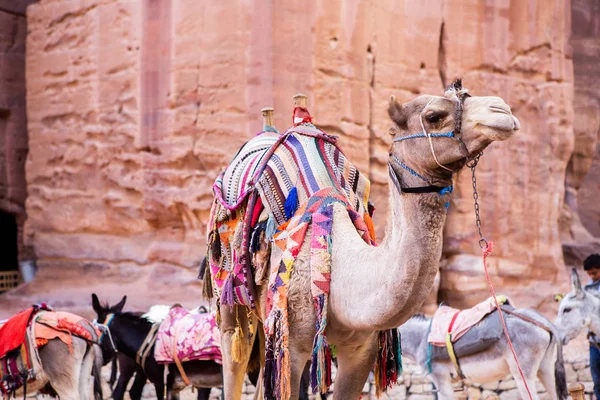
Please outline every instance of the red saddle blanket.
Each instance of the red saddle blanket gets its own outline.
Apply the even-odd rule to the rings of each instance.
[[[452,334],[451,338],[453,343],[465,334],[474,326],[495,309],[496,305],[492,296],[486,300],[469,309],[461,310],[452,308],[448,306],[440,306],[434,315],[428,339],[428,342],[435,346],[446,346],[446,338],[448,333]],[[509,303],[508,299],[504,296],[497,296],[499,304]]]
[[[183,307],[173,307],[160,325],[156,340],[154,356],[158,363],[174,363],[177,356],[180,362],[195,360],[212,360],[220,364],[222,360],[220,348],[220,333],[213,313],[192,313]]]
[[[32,308],[22,311],[12,317],[0,327],[0,358],[5,357],[7,353],[20,347],[25,341],[26,330],[33,313],[36,309]]]

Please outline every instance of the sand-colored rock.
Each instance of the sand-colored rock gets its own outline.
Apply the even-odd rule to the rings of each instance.
[[[291,124],[292,94],[306,92],[315,123],[331,134],[339,135],[342,149],[371,181],[377,231],[381,240],[387,212],[387,155],[391,140],[386,109],[391,93],[403,101],[424,93],[442,93],[444,85],[460,75],[473,95],[499,95],[506,100],[522,123],[522,131],[508,142],[494,144],[484,156],[477,169],[484,234],[496,244],[489,266],[495,283],[521,304],[538,305],[549,299],[564,269],[559,225],[565,190],[565,172],[574,147],[588,165],[590,153],[576,143],[574,133],[574,85],[572,55],[569,45],[571,1],[559,0],[550,7],[539,2],[464,3],[451,0],[436,0],[424,3],[386,0],[376,2],[339,0],[323,3],[259,2],[252,6],[240,1],[210,2],[183,0],[144,2],[92,0],[84,1],[43,0],[27,8],[27,118],[29,126],[29,153],[26,166],[28,184],[26,242],[35,248],[40,268],[39,279],[21,293],[50,290],[49,298],[59,300],[62,292],[52,290],[46,283],[81,289],[83,282],[115,298],[123,291],[152,300],[199,302],[199,285],[195,283],[196,268],[204,253],[204,235],[210,207],[212,181],[240,146],[260,129],[261,107],[274,106],[276,127],[283,131]],[[480,262],[473,211],[470,173],[466,170],[458,177],[448,219],[438,299],[433,295],[428,310],[441,299],[461,308],[488,296]]]

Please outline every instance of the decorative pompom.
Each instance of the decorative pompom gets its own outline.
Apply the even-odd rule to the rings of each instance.
[[[296,187],[292,188],[287,197],[284,206],[285,213],[286,215],[286,219],[288,220],[294,215],[298,208],[298,195]]]

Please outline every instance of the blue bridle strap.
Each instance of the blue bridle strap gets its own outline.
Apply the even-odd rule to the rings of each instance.
[[[451,138],[455,137],[454,133],[455,132],[452,131],[445,133],[434,133],[427,135],[423,133],[410,135],[394,139],[393,142],[398,142],[410,139],[419,138],[423,138],[429,136],[433,138],[446,137]]]
[[[442,187],[432,186],[412,188],[402,188],[402,191],[409,193],[424,193],[437,192],[441,195],[453,192],[453,185],[448,185],[450,186]],[[409,167],[401,161],[394,155],[392,157],[397,164],[404,169],[413,175],[417,177],[427,183],[428,183],[427,179]],[[449,203],[446,203],[446,208],[449,208]]]

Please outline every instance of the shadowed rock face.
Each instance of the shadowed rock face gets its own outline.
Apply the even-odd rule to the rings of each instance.
[[[477,168],[484,232],[497,245],[490,263],[496,285],[524,306],[537,305],[555,283],[564,267],[558,223],[565,190],[565,170],[573,149],[573,67],[568,43],[571,2],[564,0],[552,4],[520,2],[461,5],[445,0],[424,4],[383,0],[374,5],[361,1],[301,5],[291,2],[258,2],[252,8],[239,1],[205,2],[186,0],[145,2],[92,0],[84,3],[46,0],[28,7],[27,100],[30,151],[26,167],[28,187],[26,241],[36,249],[41,278],[26,289],[29,297],[46,289],[46,298],[60,300],[63,292],[53,290],[88,283],[103,297],[103,282],[122,282],[127,295],[176,301],[189,300],[192,307],[199,300],[200,286],[195,284],[196,267],[204,253],[204,235],[210,206],[212,180],[242,144],[260,129],[260,108],[274,106],[276,126],[282,131],[291,124],[292,94],[306,92],[315,122],[328,133],[341,136],[341,145],[350,159],[373,181],[372,198],[377,207],[375,222],[381,236],[386,216],[388,131],[387,102],[392,93],[403,103],[421,94],[443,95],[443,88],[459,75],[473,95],[498,96],[505,100],[521,123],[521,134],[488,150]],[[472,207],[469,170],[459,175],[446,229],[440,298],[458,307],[474,303],[487,295],[481,267]],[[536,291],[523,291],[532,284]],[[80,300],[87,304],[89,293]]]
[[[600,74],[595,66],[600,62],[600,45],[597,40],[600,30],[600,5],[596,2],[588,0],[573,0],[572,5],[573,30],[570,42],[572,46],[575,75],[574,124],[575,143],[574,151],[567,167],[565,195],[565,204],[561,218],[561,231],[566,263],[573,266],[580,266],[583,260],[591,253],[600,251],[600,213],[597,201],[600,190],[598,183],[600,179],[598,136],[600,124],[600,89],[596,83]]]

